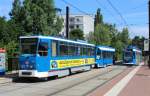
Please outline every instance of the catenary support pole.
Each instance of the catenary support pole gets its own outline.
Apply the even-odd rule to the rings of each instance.
[[[149,54],[148,53],[149,57],[148,65],[150,69],[150,0],[149,0],[148,5],[148,12],[149,16],[148,14],[149,20],[149,50],[148,52]]]
[[[69,39],[69,7],[67,5],[66,10],[66,38]]]

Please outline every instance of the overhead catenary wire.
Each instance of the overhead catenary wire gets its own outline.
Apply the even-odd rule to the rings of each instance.
[[[127,25],[132,26],[144,25],[148,25],[150,23],[142,23],[138,24],[134,23],[132,23]],[[118,26],[124,26],[119,24],[118,24],[114,24]]]
[[[117,20],[116,18],[116,21],[118,21],[118,24],[114,24],[117,26],[121,26],[119,25],[123,26],[124,26],[124,25],[130,29],[130,31],[132,31],[130,27],[131,26],[138,25],[136,24],[128,24],[126,20],[125,20],[123,16],[116,7],[112,4],[110,0],[107,0],[107,1],[109,4],[116,12],[120,17],[123,22],[123,24],[119,23],[121,21]],[[94,15],[92,13],[92,15],[82,10],[73,4],[65,0],[61,0],[61,1],[75,9],[80,12],[93,18]],[[115,19],[114,15],[112,14],[110,10],[109,10],[102,4],[97,0],[96,0],[98,4],[102,6],[106,11],[107,9],[107,12],[111,14],[111,16]]]
[[[70,5],[72,7],[80,12],[93,18],[94,17],[90,14],[82,10],[74,5],[70,3],[65,0],[60,0],[62,1],[66,4]]]
[[[116,18],[115,17],[110,10],[106,9],[108,8],[102,4],[101,4],[99,0],[95,0],[98,4],[110,14],[119,24],[120,21]],[[120,24],[121,24],[121,23],[120,22]]]
[[[110,0],[107,0],[107,1],[109,4],[114,10],[115,12],[116,10],[116,12],[120,17],[125,25],[130,31],[130,32],[134,32],[133,31],[132,29],[124,18],[123,16],[119,11],[112,3]],[[132,24],[132,26],[133,26],[133,25]],[[123,27],[122,26],[122,28],[123,28]]]
[[[120,17],[126,26],[129,27],[126,21],[122,15],[116,7],[112,4],[110,0],[107,0],[107,1],[110,5],[116,12]]]

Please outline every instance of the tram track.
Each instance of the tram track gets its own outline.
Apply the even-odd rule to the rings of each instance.
[[[57,91],[47,95],[45,96],[54,96],[62,92],[72,88],[81,84],[87,82],[100,76],[106,75],[107,74],[111,72],[119,69],[118,67],[111,70],[106,71],[108,72],[104,72],[100,74],[90,77],[84,80],[78,82],[70,85],[70,86],[63,88]],[[118,74],[112,78],[111,78],[102,84],[98,86],[90,91],[84,94],[85,95],[89,94],[91,92],[96,89],[96,88],[101,86],[108,82],[114,78],[119,75],[123,72],[125,71],[122,71],[122,72]],[[127,68],[123,69],[124,70]]]

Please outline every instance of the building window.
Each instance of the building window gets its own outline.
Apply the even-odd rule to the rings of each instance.
[[[74,26],[70,26],[70,29],[74,29]]]
[[[80,22],[80,19],[78,18],[75,20],[78,22]]]
[[[74,22],[74,18],[70,18],[70,22]]]
[[[76,25],[77,30],[79,27],[79,25]]]

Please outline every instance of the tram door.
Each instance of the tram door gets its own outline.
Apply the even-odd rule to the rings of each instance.
[[[107,66],[106,57],[106,52],[104,51],[102,51],[102,61],[103,67],[106,67]]]
[[[50,61],[49,63],[50,59],[48,58],[50,58],[49,54],[50,56],[50,40],[44,39],[40,39],[39,42],[38,46],[38,50],[37,53],[38,51],[37,63],[37,67],[38,71],[42,72],[47,71],[50,69]]]

